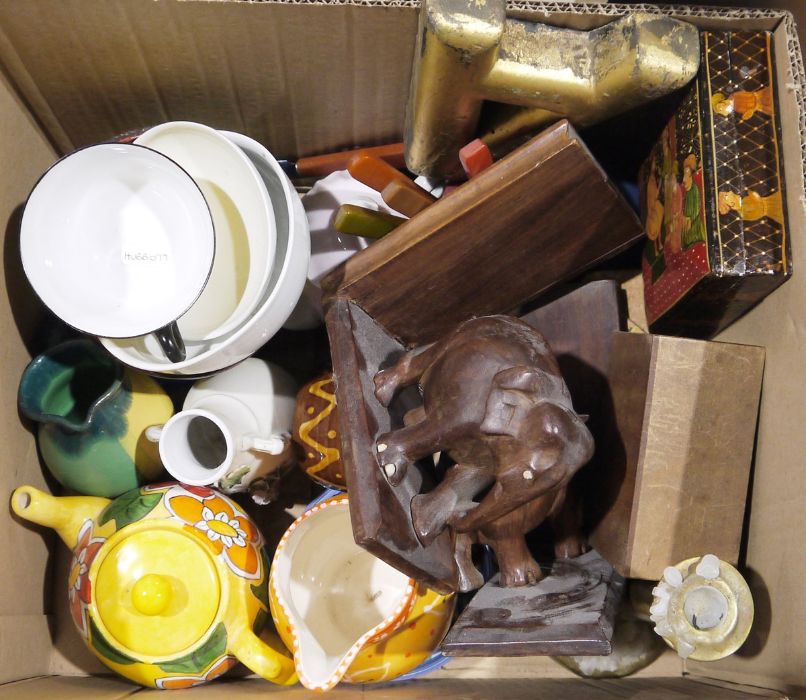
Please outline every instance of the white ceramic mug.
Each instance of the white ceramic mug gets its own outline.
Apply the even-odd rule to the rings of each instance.
[[[196,382],[187,395],[182,410],[161,426],[153,426],[146,431],[147,438],[159,444],[160,457],[167,471],[180,482],[195,485],[212,485],[228,493],[247,491],[252,482],[271,473],[289,460],[292,452],[290,434],[296,402],[296,386],[292,378],[278,366],[250,357],[238,365],[210,378]]]
[[[182,344],[172,324],[196,302],[208,282],[215,251],[215,234],[208,205],[197,184],[180,166],[164,155],[140,145],[108,143],[83,148],[59,160],[40,179],[28,198],[21,226],[21,253],[24,270],[35,291],[49,308],[66,323],[88,334],[123,339],[157,332],[161,343],[151,340],[163,362],[184,359],[172,351],[171,342]]]
[[[187,312],[178,319],[178,325],[185,342],[203,341],[224,336],[244,322],[258,307],[268,284],[276,252],[277,236],[273,206],[265,185],[253,163],[237,146],[215,129],[193,122],[176,121],[161,124],[146,131],[134,141],[166,155],[183,167],[194,179],[203,193],[212,213],[216,238],[216,254],[209,280],[199,298]]]
[[[287,442],[281,434],[262,439],[254,433],[256,422],[251,414],[239,402],[223,397],[203,403],[210,409],[200,408],[188,409],[178,413],[162,426],[149,428],[146,434],[149,439],[159,443],[160,456],[164,466],[172,476],[181,482],[193,485],[205,485],[216,484],[232,471],[243,468],[248,469],[253,458],[248,452],[254,450],[276,456],[287,450]]]

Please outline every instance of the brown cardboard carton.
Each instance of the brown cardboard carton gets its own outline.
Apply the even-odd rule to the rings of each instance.
[[[14,404],[20,371],[47,334],[46,316],[28,289],[20,270],[17,247],[19,209],[35,180],[59,152],[165,119],[191,119],[247,133],[282,156],[311,154],[349,147],[400,140],[417,16],[412,0],[360,0],[354,4],[111,0],[90,5],[78,0],[31,0],[0,4],[0,149],[3,165],[0,205],[5,232],[0,329],[3,335],[0,392],[3,467],[0,471],[0,500],[21,482],[45,486],[32,435],[21,423]],[[795,277],[722,335],[721,340],[766,346],[765,375],[743,560],[756,598],[756,626],[744,651],[719,663],[685,665],[668,654],[635,678],[594,683],[577,679],[546,658],[455,660],[428,680],[374,691],[378,697],[645,698],[730,698],[793,695],[806,686],[802,613],[806,606],[806,563],[799,554],[806,531],[806,510],[801,505],[806,484],[803,388],[806,376],[801,347],[806,328],[800,313],[806,305],[806,277]],[[119,699],[141,691],[120,680],[82,676],[104,672],[82,647],[65,612],[66,551],[50,535],[24,528],[2,509],[0,591],[0,698]],[[803,152],[804,72],[793,17],[779,10],[704,9],[679,6],[672,11],[707,28],[766,29],[772,31],[781,96],[782,145],[787,155]],[[632,8],[615,4],[524,2],[516,5],[522,15],[585,30]],[[803,190],[803,163],[793,154],[785,165],[795,270],[804,268],[806,221],[800,195]],[[193,689],[193,697],[310,697],[302,688],[282,689],[251,679]],[[357,697],[365,691],[348,687],[335,691],[339,697]],[[716,678],[745,686],[718,688],[705,680]],[[801,3],[789,0],[792,10],[802,10]]]

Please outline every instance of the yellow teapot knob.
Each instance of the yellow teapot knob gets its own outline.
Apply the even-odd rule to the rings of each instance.
[[[143,615],[154,616],[162,614],[171,602],[172,596],[172,587],[168,577],[157,574],[146,574],[137,580],[132,589],[132,599],[135,609]]]

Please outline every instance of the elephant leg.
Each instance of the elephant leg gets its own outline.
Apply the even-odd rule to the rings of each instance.
[[[532,513],[534,508],[541,509],[540,522],[547,516],[553,504],[557,488],[562,486],[566,473],[565,468],[561,465],[540,471],[535,471],[518,464],[514,464],[504,471],[497,474],[494,486],[484,497],[478,507],[470,511],[463,517],[451,523],[454,529],[461,531],[482,530],[486,532],[491,523],[505,520],[506,516],[517,511],[519,515],[513,515],[519,523],[524,519],[521,513]],[[519,532],[529,531],[525,528]],[[530,509],[525,511],[520,508]]]
[[[467,592],[478,589],[484,585],[484,579],[482,575],[474,565],[472,561],[472,552],[471,547],[474,542],[474,538],[468,533],[454,533],[454,559],[457,567],[458,579],[458,587],[460,592]]]
[[[375,395],[382,406],[388,406],[399,389],[416,383],[434,361],[438,358],[442,351],[442,346],[438,344],[432,344],[423,350],[419,349],[407,352],[392,367],[379,371],[374,377]]]
[[[391,485],[397,485],[403,480],[410,464],[421,458],[442,450],[441,444],[446,438],[440,426],[426,416],[421,422],[410,425],[404,427],[379,436],[376,443],[377,458]]]
[[[557,500],[549,516],[555,539],[555,557],[560,558],[574,558],[583,554],[589,550],[586,538],[582,535],[582,516],[581,505],[575,496],[572,485],[563,489],[558,493]]]
[[[493,482],[494,476],[488,469],[466,465],[455,465],[448,469],[442,481],[430,493],[417,495],[412,499],[411,506],[412,519],[415,531],[422,544],[427,546],[436,539],[453,518],[460,518],[469,510],[477,505],[472,499]]]
[[[554,508],[558,493],[551,492],[539,497],[484,526],[481,531],[483,537],[494,549],[501,574],[501,584],[507,588],[535,583],[543,578],[543,573],[529,551],[525,540],[524,535],[542,523]]]
[[[514,587],[533,584],[539,582],[544,576],[539,565],[532,556],[528,549],[524,536],[520,534],[513,534],[509,536],[489,541],[496,554],[500,572],[500,584],[504,587]]]

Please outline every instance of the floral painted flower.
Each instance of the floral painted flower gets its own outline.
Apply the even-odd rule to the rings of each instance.
[[[241,523],[237,518],[232,518],[223,510],[215,513],[206,505],[202,510],[202,519],[193,525],[207,534],[209,539],[214,542],[221,540],[224,547],[231,548],[233,544],[244,548],[247,535],[240,527]]]
[[[176,485],[166,494],[165,503],[169,511],[177,518],[183,521],[192,532],[206,541],[237,575],[249,579],[260,579],[262,575],[259,551],[262,545],[262,539],[259,532],[244,513],[240,511],[234,502],[210,489],[202,487],[188,487],[184,485]]]
[[[157,688],[162,689],[183,689],[193,687],[214,679],[236,665],[238,661],[234,656],[223,656],[214,663],[204,674],[181,676],[171,676],[158,679],[155,682]]]
[[[83,524],[79,532],[78,539],[71,565],[68,580],[68,594],[70,611],[74,621],[80,633],[84,638],[88,638],[88,629],[86,615],[86,608],[91,600],[91,585],[89,577],[89,570],[98,552],[105,542],[104,538],[92,538],[93,521],[89,518]]]

